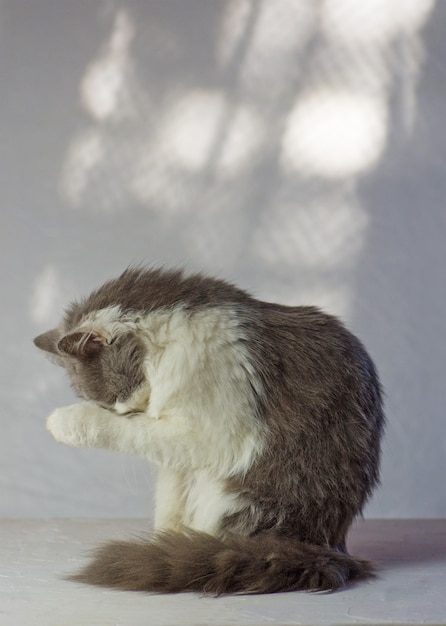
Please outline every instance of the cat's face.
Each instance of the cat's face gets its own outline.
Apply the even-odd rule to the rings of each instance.
[[[77,393],[85,399],[122,413],[144,409],[144,401],[147,405],[147,385],[144,372],[145,347],[134,331],[130,331],[113,337],[106,337],[92,330],[78,329],[65,333],[57,328],[40,335],[34,339],[35,345],[49,354],[55,362],[65,368]]]

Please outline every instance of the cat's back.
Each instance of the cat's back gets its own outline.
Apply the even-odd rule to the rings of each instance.
[[[295,363],[300,362],[309,364],[318,362],[327,365],[332,361],[338,366],[345,358],[351,362],[362,361],[371,361],[369,356],[361,341],[350,331],[340,319],[323,311],[315,306],[288,306],[269,302],[255,301],[255,304],[245,308],[245,324],[256,337],[255,346],[267,351],[270,355],[280,355],[283,360],[291,359]]]
[[[363,344],[339,319],[312,306],[288,306],[272,303],[257,301],[247,314],[245,322],[246,333],[252,333],[248,343],[251,356],[271,404],[281,407],[282,414],[291,413],[298,407],[300,416],[320,414],[323,410],[349,412],[376,417],[380,423],[383,419],[381,386],[374,363]]]

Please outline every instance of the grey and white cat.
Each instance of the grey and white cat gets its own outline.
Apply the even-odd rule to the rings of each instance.
[[[47,427],[56,440],[71,446],[103,448],[139,455],[157,464],[159,471],[156,498],[155,533],[146,540],[110,543],[98,549],[95,557],[75,579],[85,582],[131,590],[163,592],[196,591],[218,594],[338,589],[350,581],[373,576],[373,564],[347,554],[346,533],[378,482],[380,443],[384,420],[380,385],[374,365],[361,343],[336,319],[312,307],[289,307],[259,301],[226,282],[179,271],[129,269],[78,303],[71,304],[60,327],[37,337],[34,342],[67,370],[74,387],[85,402],[56,409],[48,418]]]

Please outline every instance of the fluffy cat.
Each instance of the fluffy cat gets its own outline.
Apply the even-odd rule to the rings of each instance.
[[[348,555],[345,534],[378,483],[380,443],[384,420],[380,383],[373,363],[359,340],[336,319],[312,307],[290,307],[258,301],[243,291],[223,281],[179,271],[128,269],[118,278],[107,283],[84,300],[70,306],[60,327],[37,337],[34,342],[66,369],[76,390],[86,402],[56,409],[48,418],[47,427],[56,440],[70,446],[104,448],[142,456],[159,465],[154,535],[148,539],[105,544],[75,580],[123,589],[162,592],[196,591],[214,594],[278,592],[296,590],[330,590],[343,587],[347,582],[373,576],[372,563]]]

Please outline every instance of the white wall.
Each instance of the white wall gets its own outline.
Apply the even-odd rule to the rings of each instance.
[[[0,268],[2,290],[1,363],[0,516],[151,516],[153,475],[143,462],[105,452],[73,450],[57,445],[45,431],[45,418],[52,408],[74,400],[66,378],[31,345],[35,335],[57,323],[64,306],[134,262],[181,264],[231,279],[263,298],[290,303],[318,304],[343,317],[365,342],[380,369],[387,396],[388,427],[384,450],[382,487],[366,511],[369,516],[434,517],[446,515],[444,398],[446,359],[444,324],[446,248],[445,57],[446,4],[425,0],[391,3],[375,0],[286,0],[264,1],[152,0],[140,1],[0,0],[0,189],[2,194]]]

